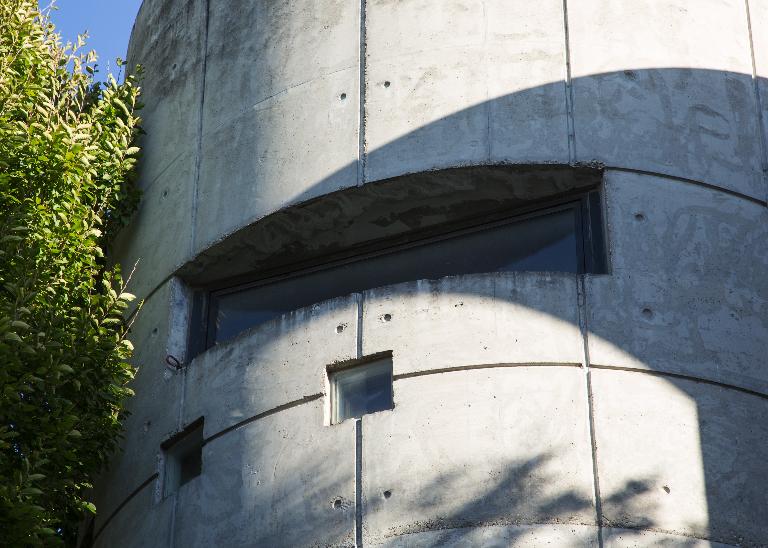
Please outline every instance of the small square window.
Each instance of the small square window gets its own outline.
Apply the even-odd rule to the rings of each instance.
[[[360,417],[366,414],[393,408],[392,367],[392,357],[388,357],[355,365],[334,371],[329,371],[329,378],[331,390],[331,407],[332,423],[339,423],[347,419]]]
[[[201,474],[202,468],[203,426],[202,418],[193,423],[182,432],[162,444],[165,456],[164,489],[164,495],[168,496],[176,492],[183,485]]]

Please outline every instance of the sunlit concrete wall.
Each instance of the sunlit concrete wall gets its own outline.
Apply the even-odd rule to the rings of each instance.
[[[138,370],[123,451],[97,486],[96,546],[349,546],[355,544],[394,546],[679,546],[768,546],[768,226],[765,141],[768,94],[768,3],[758,0],[268,0],[157,0],[143,3],[133,30],[128,63],[145,65],[141,210],[118,243],[115,255],[128,270],[137,262],[132,291],[147,300],[132,330]],[[175,274],[211,246],[276,211],[326,194],[409,173],[467,165],[582,163],[605,167],[603,188],[610,274],[580,276],[551,273],[493,274],[414,282],[344,297],[291,313],[189,360],[184,356],[189,294]],[[395,410],[363,417],[360,440],[351,422],[325,427],[325,365],[382,351],[393,351]],[[205,444],[202,475],[168,498],[161,497],[160,443],[203,414],[206,438],[241,424]],[[185,372],[171,373],[163,363],[169,353],[185,362]]]

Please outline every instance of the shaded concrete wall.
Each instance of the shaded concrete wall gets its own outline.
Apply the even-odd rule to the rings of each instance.
[[[132,35],[128,64],[144,64],[145,137],[140,182],[144,192],[140,213],[119,240],[115,256],[129,267],[138,260],[132,291],[147,300],[132,330],[139,370],[123,450],[97,486],[96,546],[257,546],[354,545],[417,546],[450,545],[758,546],[768,544],[768,351],[765,146],[768,57],[768,3],[752,0],[544,0],[537,2],[498,0],[241,0],[230,2],[159,0],[143,4]],[[493,274],[406,283],[324,302],[286,315],[194,358],[184,359],[189,294],[174,275],[219,242],[293,204],[405,174],[469,164],[602,164],[610,275]],[[393,351],[395,410],[363,417],[358,433],[351,422],[325,427],[325,365],[386,350]],[[204,473],[168,498],[161,497],[160,443],[201,415],[205,415]],[[189,362],[183,373],[171,373],[162,363],[168,353]]]

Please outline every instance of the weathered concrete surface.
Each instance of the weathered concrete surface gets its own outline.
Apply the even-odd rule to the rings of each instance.
[[[406,173],[461,165],[504,162],[523,163],[554,162],[567,163],[568,155],[565,88],[562,84],[565,62],[561,1],[548,0],[535,3],[473,0],[413,0],[397,2],[373,0],[367,3],[366,28],[366,148],[367,154],[366,179],[372,181]],[[561,85],[545,86],[558,80]],[[515,94],[535,88],[535,92]]]
[[[227,4],[212,3],[209,26],[205,103],[196,226],[196,252],[203,250],[226,234],[284,206],[357,184],[358,126],[359,115],[358,96],[359,83],[358,4],[349,0],[332,0],[319,9],[310,1],[277,0],[270,2],[250,2],[235,10]]]
[[[205,417],[205,435],[210,436],[240,421],[308,396],[325,393],[327,380],[326,365],[357,358],[357,299],[353,296],[332,300],[287,314],[281,318],[261,325],[232,340],[212,348],[192,362],[188,372],[184,410],[185,423],[190,423],[201,416]],[[228,394],[223,401],[217,394]]]
[[[768,495],[765,488],[768,477],[766,437],[768,433],[768,403],[766,399],[733,390],[695,382],[621,371],[593,370],[594,417],[603,514],[607,524],[617,527],[652,529],[745,546],[765,546],[768,542]]]
[[[570,43],[566,44],[562,1],[504,3],[500,0],[367,0],[365,65],[360,67],[360,2],[347,0],[225,3],[164,0],[142,6],[132,41],[129,62],[145,64],[146,139],[141,166],[142,211],[117,244],[116,257],[127,265],[142,257],[131,291],[144,297],[175,272],[199,285],[274,264],[359,244],[369,237],[390,237],[566,189],[562,177],[491,168],[435,173],[380,183],[386,176],[479,163],[568,163],[567,57],[571,60],[576,160],[672,174],[764,199],[767,190],[760,171],[760,139],[744,0],[568,1]],[[756,203],[675,180],[608,172],[606,196],[612,276],[586,277],[586,301],[579,301],[576,276],[540,273],[476,276],[410,283],[365,293],[360,333],[353,298],[342,298],[290,314],[198,357],[185,375],[165,373],[164,354],[178,352],[185,323],[166,286],[152,295],[135,326],[140,370],[123,453],[101,481],[97,495],[101,522],[156,470],[160,443],[184,424],[204,415],[207,435],[325,388],[324,367],[335,360],[392,350],[396,375],[426,374],[395,380],[395,409],[363,419],[363,518],[366,542],[387,545],[595,545],[594,484],[584,371],[572,366],[584,360],[578,306],[588,323],[590,362],[607,367],[630,367],[695,376],[766,392],[767,214]],[[715,546],[687,535],[746,545],[766,545],[765,399],[700,383],[602,369],[593,371],[597,465],[604,517],[606,546]],[[155,483],[145,488],[121,510],[100,538],[100,546],[285,546],[354,544],[354,423],[325,427],[327,397],[273,413],[213,440],[204,447],[203,474],[154,506]],[[768,73],[765,2],[750,1],[758,76]],[[365,74],[364,179],[378,183],[346,192],[359,181],[360,73]],[[499,368],[435,374],[436,369],[491,363],[554,363],[560,366]],[[171,505],[177,508],[171,541]]]
[[[192,190],[194,175],[193,157],[185,154],[147,188],[143,190],[139,207],[130,225],[121,231],[114,245],[114,255],[120,258],[124,277],[133,271],[129,290],[143,300],[162,283],[166,282],[167,277],[189,258],[192,242],[190,217],[193,201]]]
[[[196,150],[202,89],[205,30],[206,21],[205,2],[192,0],[143,2],[134,25],[127,57],[127,67],[132,71],[137,64],[143,67],[141,82],[141,101],[146,105],[140,112],[143,128],[146,132],[140,143],[142,147],[140,187],[150,187],[160,175],[170,169],[189,171],[196,161],[193,156]],[[180,182],[183,189],[192,190],[194,181],[190,178]]]
[[[617,2],[610,0],[590,0],[569,3],[570,48],[574,95],[574,110],[577,159],[581,161],[599,160],[607,164],[659,172],[703,181],[763,199],[767,190],[761,174],[759,126],[753,89],[751,58],[745,4],[744,0],[635,0],[631,2]]]
[[[137,64],[143,66],[140,101],[146,105],[139,112],[145,134],[140,139],[141,151],[138,184],[143,193],[138,211],[130,224],[117,238],[112,256],[118,259],[127,272],[137,265],[132,280],[131,291],[142,299],[165,281],[167,277],[189,258],[192,250],[198,134],[204,68],[206,12],[205,3],[194,0],[143,2],[134,26],[127,57],[128,68],[132,71]]]
[[[768,394],[768,371],[763,365],[768,349],[768,233],[768,212],[762,206],[709,189],[660,178],[608,171],[605,185],[608,230],[613,276],[587,277],[587,297],[590,335],[589,342],[592,363],[679,373],[736,385]]]
[[[127,402],[127,410],[131,413],[125,422],[125,432],[120,451],[113,457],[110,467],[96,484],[94,501],[98,509],[96,531],[100,528],[105,520],[133,491],[158,470],[160,444],[177,431],[183,378],[181,374],[173,374],[166,367],[164,362],[170,327],[171,296],[169,284],[165,284],[156,294],[155,298],[149,300],[139,313],[142,321],[136,321],[129,335],[136,349],[135,354],[131,361],[137,368],[136,376],[130,386],[137,394]],[[144,489],[153,493],[158,486],[154,484]]]
[[[407,534],[370,545],[390,548],[424,548],[436,546],[455,548],[472,547],[495,548],[531,548],[543,546],[551,546],[561,548],[590,548],[598,546],[597,528],[593,526],[541,524],[531,525],[487,526]]]
[[[94,543],[94,548],[157,548],[170,546],[173,505],[173,499],[167,499],[158,503],[154,502],[154,493],[150,486],[137,493],[110,522],[108,526],[99,534]],[[99,532],[98,524],[95,533]]]
[[[724,544],[696,538],[657,532],[627,529],[603,528],[604,547],[609,548],[647,548],[658,547],[687,548],[728,548],[739,545]]]
[[[440,280],[411,282],[365,292],[363,300],[362,352],[367,355],[392,349],[395,375],[459,366],[504,363],[582,363],[583,349],[578,320],[576,277],[568,274],[519,272],[444,278]]]
[[[363,455],[364,537],[374,543],[404,534],[477,525],[500,525],[542,523],[594,524],[595,520],[584,372],[572,367],[517,367],[443,373],[396,381],[394,389],[395,409],[362,417]]]
[[[231,548],[262,546],[285,547],[316,546],[350,546],[354,544],[354,468],[355,444],[354,423],[348,422],[332,427],[323,427],[323,403],[315,401],[264,418],[206,444],[203,450],[203,475],[180,487],[175,528],[175,546],[190,548],[226,547]]]
[[[764,29],[768,28],[768,3],[760,0],[748,0],[747,5],[749,11],[752,29],[751,35],[754,49],[755,74],[762,114],[763,140],[764,154],[763,158],[764,169],[768,169],[768,124],[768,34]],[[768,185],[767,183],[766,194],[762,199],[768,199]]]

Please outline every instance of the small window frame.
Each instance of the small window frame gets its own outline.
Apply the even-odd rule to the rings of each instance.
[[[326,369],[328,396],[328,420],[331,425],[340,424],[349,420],[355,420],[370,414],[394,410],[394,368],[392,351],[367,356],[346,362],[329,365]],[[338,405],[339,400],[338,385],[338,378],[349,372],[375,366],[385,361],[389,367],[389,385],[390,389],[389,398],[390,406],[366,412],[358,416],[340,417]]]

